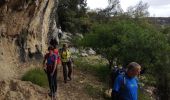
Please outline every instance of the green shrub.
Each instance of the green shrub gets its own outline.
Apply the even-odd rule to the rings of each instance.
[[[22,80],[25,81],[31,81],[33,83],[43,87],[47,87],[48,83],[47,77],[45,73],[42,69],[32,69],[30,70],[23,75]]]
[[[147,93],[143,91],[142,93],[142,90],[139,90],[139,97],[138,95],[139,100],[151,100],[151,99],[148,93]]]

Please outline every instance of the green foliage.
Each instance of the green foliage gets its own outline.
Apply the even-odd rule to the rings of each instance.
[[[75,63],[77,67],[85,72],[87,72],[91,73],[96,76],[99,77],[100,80],[103,81],[103,82],[109,80],[105,77],[108,77],[109,74],[108,74],[110,71],[103,62],[102,64],[101,61],[96,61],[96,60],[91,62],[90,64],[88,60],[84,60],[84,58],[79,57],[81,58],[75,59]],[[97,62],[95,65],[94,62]]]
[[[153,77],[155,76],[148,74],[144,74],[146,75],[141,75],[140,78],[140,82],[143,83],[144,83],[148,86],[156,86],[156,77]]]
[[[113,22],[106,24],[102,24],[95,26],[94,26],[93,30],[90,34],[86,35],[84,39],[82,40],[81,41],[82,45],[86,46],[91,47],[108,60],[109,62],[115,60],[113,59],[117,59],[120,64],[126,64],[132,61],[135,61],[143,65],[147,66],[151,66],[151,63],[157,62],[157,58],[161,57],[162,53],[162,51],[166,51],[167,49],[168,44],[166,42],[164,35],[157,31],[152,27],[148,25],[140,25],[140,23],[138,23],[132,20],[130,21],[123,20],[121,21]]]
[[[90,21],[89,23],[88,16],[86,14],[86,9],[87,11],[86,5],[86,1],[84,0],[59,0],[58,11],[57,9],[58,19],[58,23],[61,27],[63,31],[65,31],[73,33],[79,32],[84,33],[88,32],[90,25]]]
[[[139,97],[138,95],[139,100],[152,100],[148,93],[147,93],[143,91],[142,93],[142,90],[137,91],[139,92]]]
[[[31,70],[25,73],[22,78],[23,81],[31,81],[33,83],[43,87],[47,87],[48,83],[48,82],[45,72],[41,69],[31,69]]]

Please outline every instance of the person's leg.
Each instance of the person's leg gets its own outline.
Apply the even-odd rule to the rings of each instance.
[[[49,72],[47,72],[47,76],[49,85],[50,91],[49,96],[51,96],[52,89],[51,84],[51,77]]]
[[[56,94],[57,90],[57,72],[55,72],[53,76],[54,87],[54,91]]]
[[[68,63],[67,61],[68,71],[68,76],[70,80],[72,79],[71,76],[72,72],[72,68],[70,60]]]
[[[66,62],[62,62],[63,70],[64,81],[66,84],[67,80],[67,70],[66,66],[67,66]]]

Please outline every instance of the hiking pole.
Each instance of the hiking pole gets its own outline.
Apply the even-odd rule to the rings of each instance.
[[[73,60],[71,65],[72,69],[72,82],[74,79],[74,65]]]

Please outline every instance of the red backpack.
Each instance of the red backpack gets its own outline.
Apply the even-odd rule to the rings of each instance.
[[[58,49],[54,49],[54,54],[57,55],[58,59],[57,57],[57,64],[61,64],[59,63],[61,62]]]

